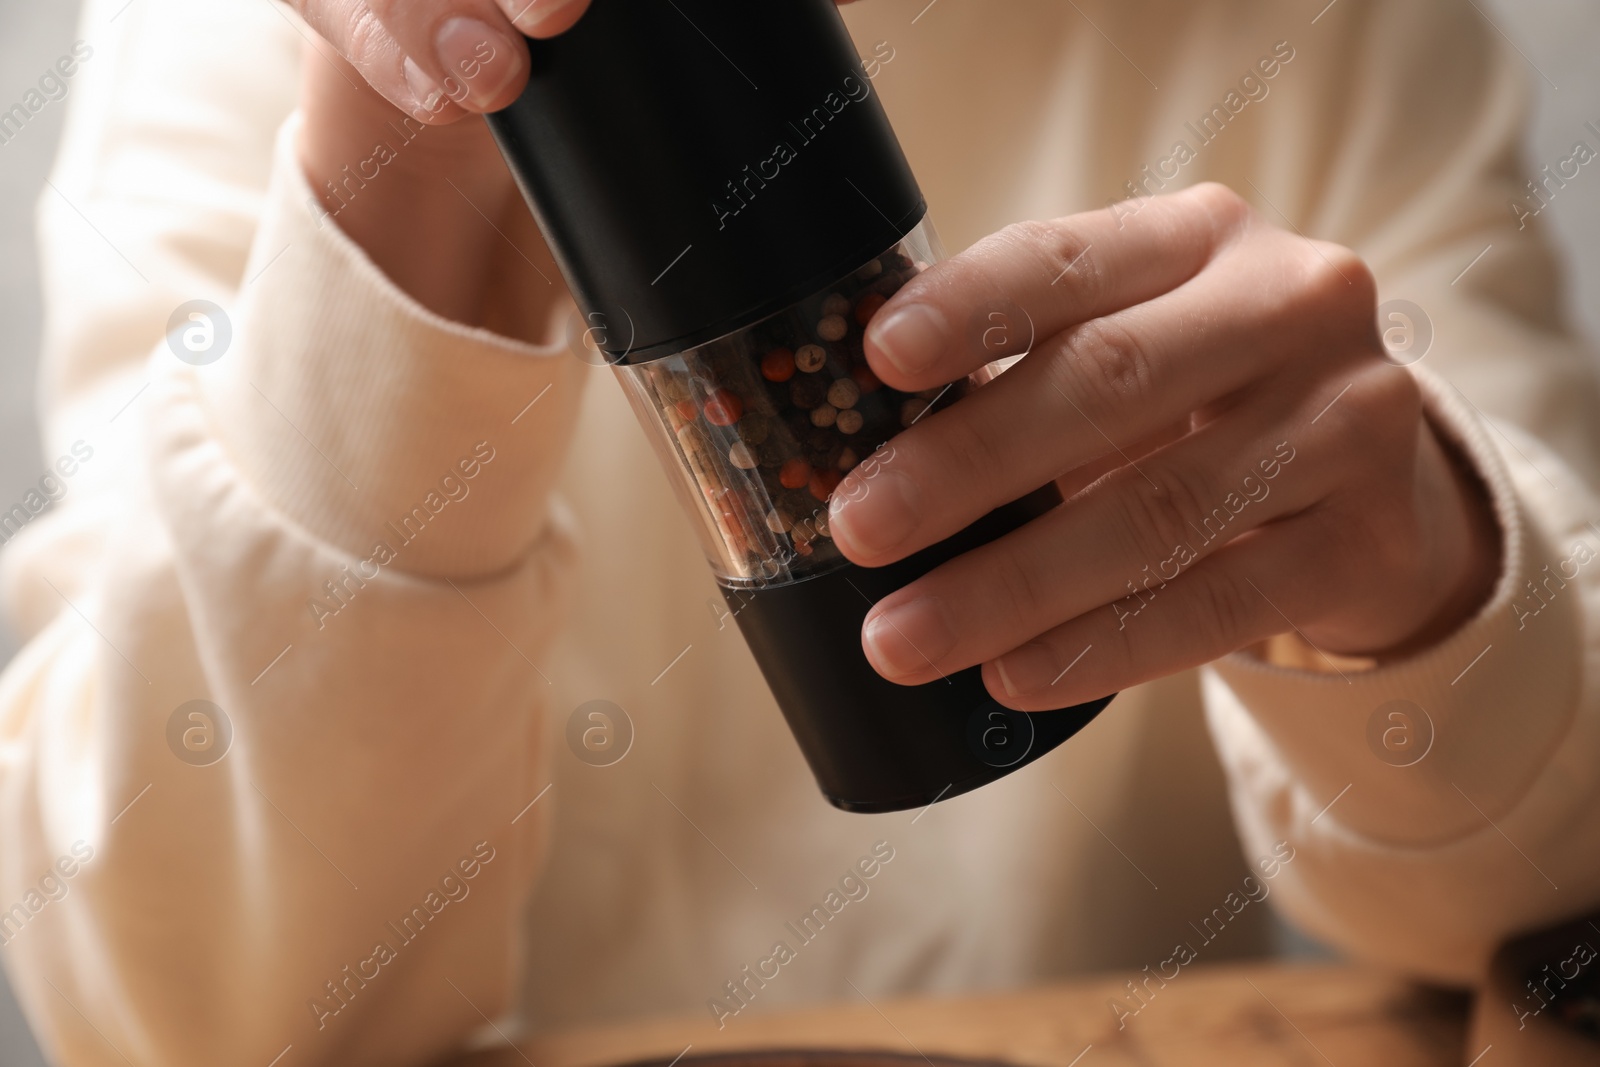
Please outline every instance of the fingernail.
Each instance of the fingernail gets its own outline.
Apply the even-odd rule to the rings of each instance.
[[[522,0],[522,6],[512,17],[513,24],[525,34],[536,37],[560,15],[569,10],[579,0]]]
[[[865,476],[844,494],[835,491],[829,517],[830,532],[836,544],[843,544],[863,554],[879,554],[889,552],[904,542],[915,530],[918,520],[918,489],[904,472],[881,467],[869,476]]]
[[[408,55],[403,62],[403,72],[407,85],[416,101],[418,110],[431,113],[437,111],[443,99],[444,95],[435,82],[425,74],[417,64]]]
[[[876,613],[865,624],[863,635],[866,654],[876,671],[890,678],[910,676],[932,667],[955,646],[957,638],[943,603],[938,597],[922,597]]]
[[[1046,646],[1037,642],[1031,642],[1012,651],[995,661],[997,672],[1008,695],[1014,697],[1024,697],[1052,685],[1059,671],[1053,651]]]
[[[939,358],[947,344],[949,329],[942,313],[926,305],[913,304],[896,309],[886,318],[873,319],[866,336],[903,375],[916,375],[931,367]]]
[[[442,90],[452,99],[485,110],[520,71],[522,64],[520,42],[515,44],[486,24],[474,19],[459,17],[446,20],[435,33],[436,56],[448,76]]]

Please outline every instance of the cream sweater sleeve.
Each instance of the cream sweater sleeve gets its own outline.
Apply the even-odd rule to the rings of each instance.
[[[65,1067],[248,1063],[344,1064],[427,1062],[507,1008],[520,949],[518,911],[536,873],[547,804],[527,808],[546,783],[538,722],[549,686],[539,667],[561,611],[574,542],[550,491],[569,436],[584,365],[559,349],[539,348],[435,318],[397,291],[333,224],[317,222],[293,148],[292,90],[300,41],[275,3],[200,0],[89,3],[81,35],[89,52],[71,81],[69,133],[39,211],[49,320],[45,364],[49,458],[64,455],[57,507],[25,522],[4,553],[4,595],[29,642],[0,681],[0,953],[42,1044]],[[174,310],[194,299],[210,300],[211,360],[163,337]],[[201,349],[207,323],[179,318]]]
[[[1287,838],[1298,852],[1275,887],[1287,912],[1311,932],[1355,954],[1438,980],[1465,983],[1481,977],[1495,945],[1516,932],[1554,922],[1600,903],[1600,531],[1595,524],[1600,400],[1590,351],[1574,340],[1561,319],[1559,273],[1529,209],[1538,207],[1517,159],[1530,73],[1470,6],[1440,1],[1416,4],[1344,3],[1327,14],[1321,32],[1350,42],[1313,113],[1343,135],[1296,181],[1263,177],[1264,191],[1307,232],[1353,245],[1374,265],[1384,300],[1404,299],[1423,310],[1418,337],[1431,326],[1431,348],[1416,366],[1435,427],[1470,461],[1489,490],[1503,535],[1504,569],[1488,604],[1453,636],[1418,656],[1372,669],[1328,664],[1310,649],[1305,659],[1320,670],[1293,670],[1245,652],[1215,664],[1205,677],[1209,721],[1229,774],[1237,818],[1250,855],[1269,855],[1272,842]]]

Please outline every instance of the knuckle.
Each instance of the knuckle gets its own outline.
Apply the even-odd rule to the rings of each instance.
[[[1334,424],[1330,428],[1343,439],[1359,459],[1356,467],[1370,476],[1386,471],[1410,471],[1417,444],[1417,431],[1424,417],[1424,403],[1420,387],[1412,375],[1401,369],[1375,363],[1356,367],[1350,374],[1347,393],[1326,415]],[[1330,378],[1330,386],[1340,379]]]
[[[1394,426],[1410,439],[1423,416],[1424,402],[1421,388],[1412,374],[1382,364],[1371,364],[1358,369],[1352,380],[1352,393],[1358,407],[1377,412],[1383,424]]]
[[[997,236],[1008,245],[1014,248],[1035,251],[1047,246],[1052,240],[1052,224],[1046,221],[1030,219],[1011,223],[1001,229]]]
[[[1215,230],[1220,233],[1234,232],[1242,228],[1253,218],[1253,209],[1247,201],[1230,187],[1219,182],[1208,181],[1197,184],[1189,190],[1189,194],[1209,217]]]
[[[1144,467],[1144,475],[1130,480],[1131,491],[1125,495],[1125,509],[1121,519],[1125,540],[1140,558],[1152,562],[1167,558],[1178,546],[1192,542],[1197,535],[1203,538],[1202,527],[1221,504],[1212,500],[1201,480],[1175,468],[1151,464]],[[1216,519],[1218,533],[1226,526],[1225,520]]]
[[[1007,551],[997,556],[998,564],[992,576],[994,593],[1005,611],[1004,617],[1012,624],[1021,623],[1028,624],[1045,617],[1049,601],[1049,583],[1044,577],[1037,560],[1021,551]]]
[[[1140,639],[1139,612],[1143,610],[1142,603],[1130,604],[1135,596],[1130,593],[1124,601],[1101,608],[1093,642],[1095,655],[1079,666],[1075,672],[1108,674],[1125,680],[1127,669],[1150,659],[1151,655],[1148,642]]]
[[[1013,255],[1025,256],[1035,262],[1040,276],[1052,283],[1069,275],[1072,287],[1078,295],[1078,299],[1093,304],[1103,290],[1104,280],[1092,250],[1092,242],[1072,216],[1049,220],[1029,220],[1011,224],[1000,231],[1000,235]]]
[[[360,69],[364,69],[366,63],[380,54],[390,38],[383,21],[392,11],[395,0],[369,0],[369,3],[348,14],[344,37],[345,58]]]
[[[999,262],[1005,264],[1036,262],[1043,264],[1049,241],[1048,224],[1037,220],[1024,220],[1007,225],[979,244],[983,251]]]
[[[1244,576],[1232,573],[1223,568],[1204,568],[1196,573],[1200,579],[1194,586],[1194,624],[1200,633],[1209,634],[1216,646],[1235,647],[1255,636],[1264,601],[1261,595]]]
[[[1329,242],[1304,241],[1301,262],[1302,283],[1308,297],[1318,306],[1324,307],[1342,317],[1350,315],[1364,333],[1370,333],[1375,319],[1376,297],[1376,283],[1372,271],[1361,257],[1346,247]]]
[[[1042,245],[1046,255],[1045,267],[1052,282],[1068,278],[1081,303],[1090,307],[1099,306],[1106,287],[1106,280],[1098,257],[1094,254],[1093,243],[1071,219],[1060,219],[1046,224],[1046,235]]]
[[[996,435],[983,423],[952,410],[939,414],[950,416],[938,426],[938,435],[928,435],[931,446],[931,469],[947,472],[956,484],[989,485],[994,479],[994,472],[1008,469],[1009,461]]]
[[[1152,382],[1150,358],[1140,340],[1128,326],[1114,318],[1099,318],[1078,326],[1065,338],[1065,351],[1059,363],[1067,380],[1061,384],[1067,394],[1081,397],[1087,414],[1096,421],[1111,417],[1148,398]]]

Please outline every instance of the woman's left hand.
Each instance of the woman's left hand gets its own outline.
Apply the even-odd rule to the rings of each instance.
[[[1201,664],[1280,632],[1296,631],[1320,651],[1396,655],[1446,636],[1485,600],[1499,569],[1498,532],[1482,490],[1434,438],[1413,375],[1385,360],[1376,325],[1374,278],[1348,249],[1275,228],[1227,188],[1213,184],[1104,211],[1007,228],[909,282],[873,319],[865,339],[870,366],[885,383],[909,391],[939,387],[1007,354],[1028,353],[1002,376],[904,431],[878,459],[852,472],[832,498],[831,534],[849,559],[867,566],[885,565],[949,536],[992,509],[1055,479],[1067,498],[1062,506],[1006,536],[959,557],[877,603],[864,624],[863,645],[877,670],[892,681],[916,685],[978,663],[994,698],[1021,711],[1062,707]]]

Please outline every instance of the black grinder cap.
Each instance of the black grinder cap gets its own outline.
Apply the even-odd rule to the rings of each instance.
[[[924,200],[833,0],[595,0],[573,29],[551,40],[528,40],[532,77],[519,99],[487,120],[581,309],[610,361],[638,363],[672,354],[742,328],[820,289],[899,241],[925,214]]]

